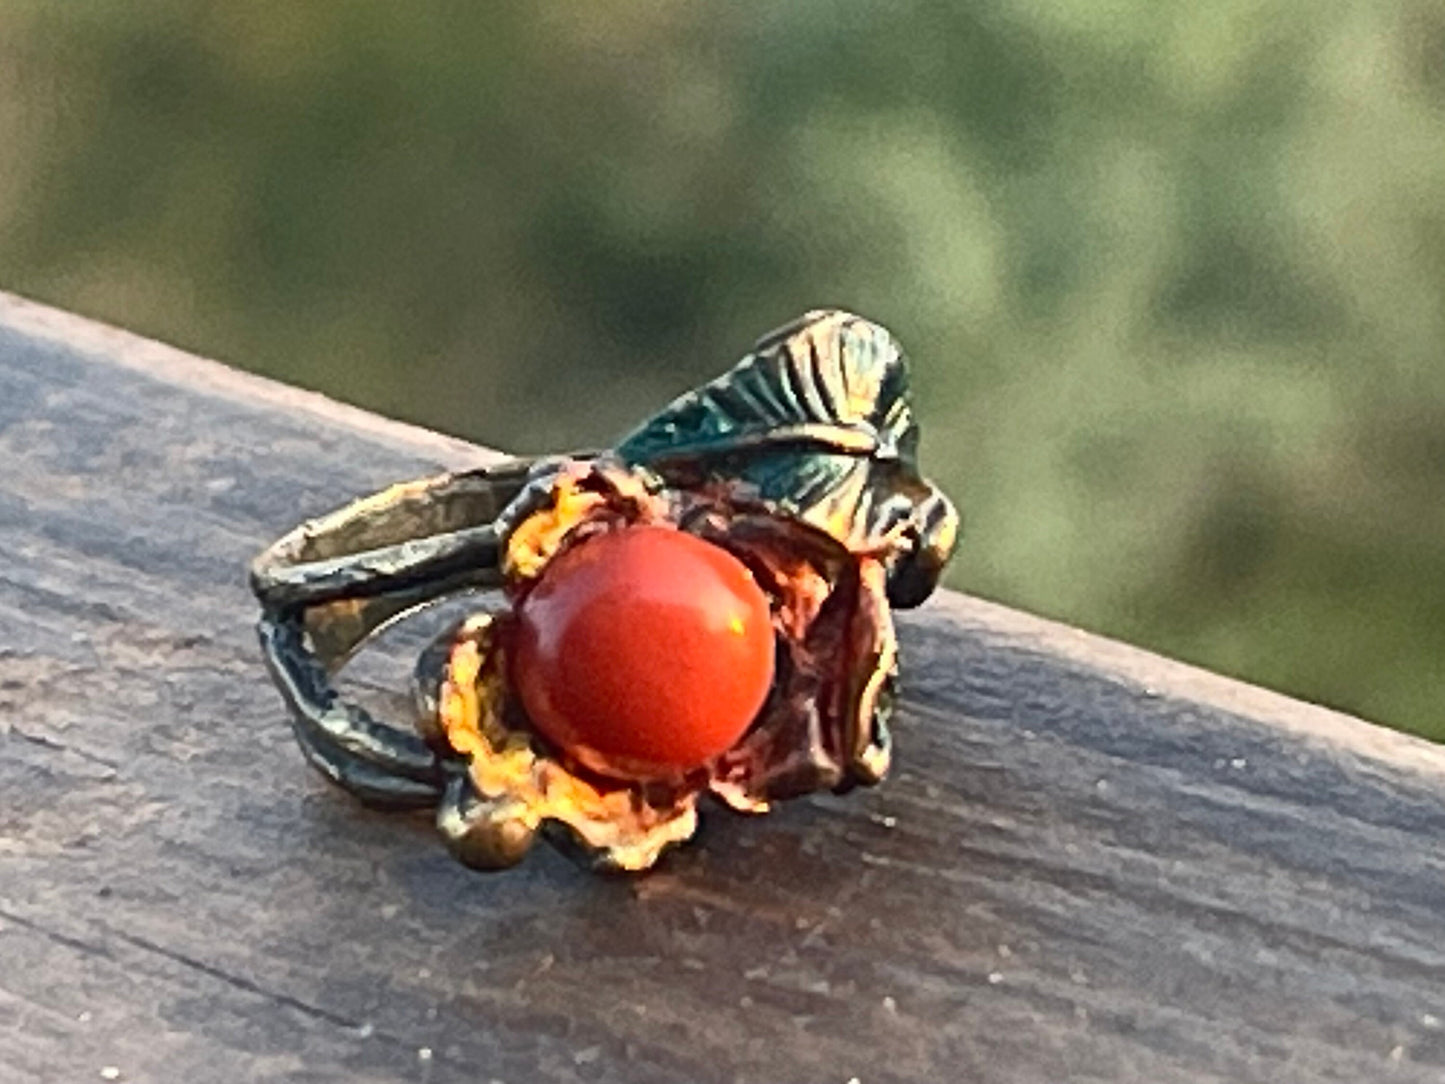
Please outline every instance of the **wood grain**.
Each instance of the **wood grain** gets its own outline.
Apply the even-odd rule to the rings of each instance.
[[[1445,757],[1438,748],[953,593],[902,621],[906,684],[895,777],[874,791],[804,801],[757,821],[714,812],[703,840],[645,880],[598,879],[541,849],[521,869],[488,878],[448,859],[424,819],[368,813],[305,768],[257,656],[243,565],[260,546],[299,520],[391,481],[492,454],[335,405],[14,299],[1,299],[0,332],[0,1081],[88,1081],[113,1066],[124,1081],[808,1082],[1445,1081]],[[377,654],[366,680],[385,686],[415,646],[405,634]]]

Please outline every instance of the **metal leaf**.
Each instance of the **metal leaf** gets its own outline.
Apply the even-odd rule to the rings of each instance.
[[[780,512],[822,529],[856,552],[877,553],[889,566],[890,594],[899,605],[917,604],[931,589],[956,540],[958,519],[951,503],[919,475],[917,464],[918,429],[911,410],[906,359],[894,337],[885,329],[847,311],[816,311],[760,340],[752,352],[726,374],[680,397],[619,442],[615,451],[627,463],[652,469],[671,485],[690,489],[713,483],[740,485]]]

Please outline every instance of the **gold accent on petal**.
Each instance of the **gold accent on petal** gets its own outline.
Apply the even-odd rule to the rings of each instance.
[[[553,480],[551,490],[542,504],[513,528],[507,540],[502,566],[505,577],[512,582],[535,579],[566,542],[573,530],[586,522],[606,516],[629,523],[646,523],[668,520],[668,502],[651,492],[647,476],[612,463],[575,461],[564,465]]]
[[[438,699],[438,716],[450,746],[469,758],[469,775],[475,791],[490,807],[485,819],[494,831],[508,821],[534,831],[544,820],[556,820],[569,826],[587,847],[605,853],[607,862],[617,869],[635,871],[651,867],[667,846],[688,839],[697,831],[696,794],[679,796],[670,806],[658,807],[649,804],[635,786],[602,789],[534,750],[531,734],[506,726],[503,713],[507,696],[504,659],[495,639],[495,618],[485,614],[469,620],[459,632]]]
[[[853,648],[857,653],[850,676],[853,687],[848,706],[847,733],[852,769],[867,783],[877,783],[885,777],[890,767],[891,750],[887,740],[880,740],[875,721],[883,697],[897,670],[898,645],[887,599],[886,571],[879,561],[869,558],[860,560],[860,594],[853,632],[858,641]]]
[[[569,467],[559,474],[552,491],[552,503],[529,516],[513,529],[508,539],[503,561],[503,573],[509,580],[536,578],[559,549],[567,534],[594,511],[607,503],[605,494],[580,490],[579,485],[583,474],[575,468]]]

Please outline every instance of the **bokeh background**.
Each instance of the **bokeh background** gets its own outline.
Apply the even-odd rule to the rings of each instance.
[[[969,525],[952,584],[1398,726],[1445,738],[1445,3],[1434,0],[790,0],[786,3],[533,0],[526,4],[68,2],[0,0],[0,286],[404,418],[521,452],[603,443],[653,406],[731,363],[760,332],[820,303],[849,306],[892,327],[913,355],[929,471],[962,501]]]

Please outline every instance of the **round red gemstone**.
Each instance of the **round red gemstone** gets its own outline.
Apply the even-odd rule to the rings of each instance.
[[[764,703],[773,679],[774,639],[768,600],[744,565],[726,551],[689,534],[665,527],[637,526],[615,530],[584,541],[553,560],[520,605],[510,667],[512,682],[530,719],[542,734],[593,769],[643,779],[697,768],[732,746],[744,734]]]

